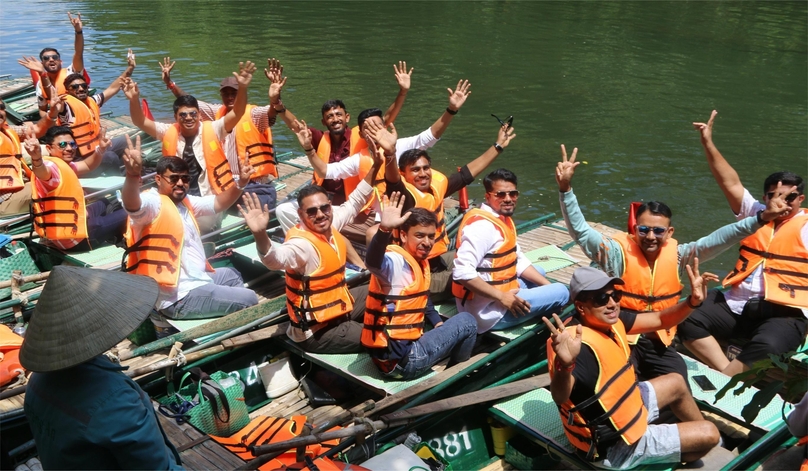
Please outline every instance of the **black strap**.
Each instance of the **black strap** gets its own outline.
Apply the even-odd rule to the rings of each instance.
[[[490,259],[494,259],[503,257],[511,254],[517,251],[517,248],[515,244],[512,248],[504,252],[500,253],[491,253],[487,254],[482,258]]]
[[[412,299],[422,296],[428,295],[430,293],[429,289],[424,291],[418,292],[407,295],[392,295],[384,294],[380,293],[368,292],[368,296],[386,303],[386,301],[398,301]]]
[[[374,316],[375,317],[392,317],[402,315],[410,314],[423,313],[425,309],[424,308],[416,309],[409,309],[397,311],[390,312],[375,310],[377,309],[366,308],[366,313]]]
[[[648,296],[627,292],[629,291],[622,291],[623,296],[644,301],[648,303],[652,303],[666,300],[674,298],[678,299],[682,293],[681,288],[678,292],[670,294],[658,296]]]
[[[765,251],[758,250],[741,244],[740,250],[749,252],[764,258],[782,260],[795,262],[802,263],[808,263],[808,259],[800,257],[782,255],[769,252]]]
[[[302,275],[295,273],[287,271],[286,276],[295,280],[300,281],[312,281],[324,279],[331,277],[341,272],[345,272],[345,264],[337,269],[329,273],[321,275],[313,276]]]
[[[338,289],[348,284],[344,278],[342,281],[332,286],[326,288],[318,289],[311,289],[311,288],[300,290],[287,285],[287,289],[293,293],[302,296],[318,294]]]
[[[479,267],[475,270],[480,273],[492,273],[506,270],[517,265],[517,259],[514,259],[513,261],[505,265],[498,267]]]
[[[229,402],[224,392],[220,386],[215,380],[209,379],[203,381],[200,389],[203,396],[208,399],[211,408],[217,420],[223,423],[229,423],[230,417],[230,409]],[[217,396],[221,399],[222,407],[227,417],[223,419],[220,415],[218,410],[216,398]]]
[[[796,295],[796,291],[804,291],[808,290],[808,286],[791,285],[784,283],[779,283],[778,287],[782,290],[790,292],[790,297],[795,299]]]
[[[628,361],[618,372],[609,379],[599,392],[571,408],[569,412],[577,412],[588,407],[600,399],[600,398],[624,373],[632,368],[632,364]],[[636,380],[635,385],[636,387]]]
[[[406,329],[420,329],[424,327],[424,321],[419,323],[409,324],[388,324],[380,325],[364,324],[364,328],[373,331],[399,330]]]

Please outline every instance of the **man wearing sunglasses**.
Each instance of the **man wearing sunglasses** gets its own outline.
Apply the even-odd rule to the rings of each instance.
[[[453,293],[456,299],[458,310],[472,313],[476,317],[478,333],[508,328],[561,309],[568,303],[568,289],[562,283],[550,283],[541,267],[532,265],[518,245],[516,229],[512,219],[518,199],[517,176],[507,169],[501,168],[488,174],[483,181],[486,192],[485,201],[481,206],[466,213],[459,227],[457,237],[457,249],[453,270]]]
[[[119,241],[125,229],[126,213],[119,207],[111,206],[107,199],[103,198],[86,205],[79,177],[90,174],[100,163],[109,141],[105,136],[105,129],[101,130],[99,144],[95,152],[82,161],[76,161],[78,146],[70,128],[62,126],[49,128],[44,138],[49,156],[43,158],[38,141],[32,132],[27,135],[25,147],[32,160],[32,212],[34,229],[43,241],[65,251],[85,251]]]
[[[298,193],[298,215],[300,222],[289,231],[283,244],[273,244],[265,231],[269,222],[269,207],[262,205],[255,195],[246,195],[239,209],[255,239],[257,250],[264,265],[271,270],[285,270],[287,306],[291,322],[287,332],[288,337],[307,351],[318,353],[342,353],[361,352],[360,336],[368,289],[366,285],[349,290],[346,284],[345,271],[349,241],[338,232],[358,214],[372,195],[371,178],[383,165],[383,156],[375,154],[373,167],[346,202],[333,207],[326,189],[316,185],[307,186]],[[308,132],[306,127],[299,132]]]
[[[731,376],[746,370],[758,360],[768,358],[768,354],[781,354],[796,350],[804,340],[808,326],[808,214],[801,206],[805,199],[805,180],[792,172],[783,171],[771,174],[763,182],[763,201],[756,200],[741,182],[738,174],[721,154],[712,139],[712,129],[717,112],[713,111],[707,123],[694,123],[694,127],[699,131],[710,169],[737,219],[756,217],[766,223],[764,227],[741,241],[739,258],[734,268],[722,282],[727,291],[713,290],[703,306],[679,330],[686,347],[713,368]],[[732,360],[728,359],[716,339],[726,340],[737,339],[748,340],[740,353]],[[780,202],[784,210],[773,220],[766,217],[769,206]]]
[[[192,179],[186,161],[176,157],[165,157],[158,161],[155,178],[156,187],[141,193],[142,157],[139,135],[134,145],[127,134],[127,148],[124,158],[126,177],[122,193],[122,202],[130,217],[130,225],[126,235],[125,271],[154,278],[159,284],[160,294],[154,306],[162,319],[199,319],[217,317],[257,304],[258,298],[252,290],[245,288],[240,272],[228,267],[214,269],[207,263],[198,225],[195,221],[200,217],[221,213],[234,204],[244,189],[235,184],[218,194],[199,197],[187,194]],[[240,162],[239,172],[240,181],[248,182],[253,170],[247,160]]]
[[[672,211],[665,203],[654,201],[644,203],[635,210],[636,223],[629,233],[620,233],[605,237],[586,222],[571,187],[571,181],[578,163],[576,147],[568,160],[565,147],[561,145],[562,161],[557,164],[556,173],[561,209],[570,235],[579,245],[585,254],[602,269],[612,275],[621,277],[626,283],[620,308],[634,312],[658,311],[676,304],[681,296],[685,267],[697,255],[703,261],[710,260],[759,229],[762,225],[757,218],[751,217],[723,227],[694,242],[679,244],[673,237],[674,229],[671,225]],[[687,380],[687,368],[673,346],[675,327],[641,336],[631,336],[632,352],[641,378],[646,379],[673,372],[679,373]],[[774,220],[782,209],[772,201],[772,206],[761,214],[762,221]]]
[[[552,397],[558,406],[565,433],[571,444],[591,461],[597,461],[605,467],[613,469],[629,469],[638,466],[659,463],[676,463],[696,461],[718,445],[720,438],[718,429],[703,417],[682,377],[674,372],[639,383],[630,358],[627,334],[648,333],[676,325],[683,320],[705,299],[708,281],[718,281],[718,276],[708,273],[700,274],[696,257],[692,268],[688,265],[686,269],[692,290],[687,302],[681,302],[660,312],[631,313],[622,310],[619,303],[626,295],[616,287],[626,285],[623,279],[609,276],[596,268],[584,267],[575,270],[570,283],[570,297],[574,300],[575,313],[565,325],[556,313],[551,321],[543,317],[551,335],[547,342],[548,363],[550,368]],[[668,406],[680,422],[675,424],[652,424],[659,416],[659,411]]]

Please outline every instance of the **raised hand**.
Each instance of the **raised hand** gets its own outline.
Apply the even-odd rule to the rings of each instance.
[[[233,72],[233,74],[236,78],[238,82],[240,87],[246,87],[250,84],[253,75],[257,68],[251,61],[239,62],[239,72]]]
[[[107,127],[101,127],[99,135],[99,141],[96,151],[99,155],[103,155],[111,144],[111,139],[106,137]]]
[[[32,56],[26,57],[22,57],[24,58],[18,59],[18,63],[24,67],[40,74],[45,73],[45,69],[40,60]]]
[[[397,132],[395,126],[391,123],[389,126],[389,130],[382,125],[372,120],[368,120],[364,123],[367,125],[368,133],[372,140],[376,142],[384,151],[385,155],[391,156],[396,154]]]
[[[251,232],[256,233],[266,231],[270,218],[269,210],[267,204],[262,207],[259,197],[253,193],[244,193],[242,200],[245,205],[237,204],[237,208]]]
[[[250,155],[248,150],[244,159],[239,159],[239,182],[248,182],[255,171],[254,167],[250,164],[249,159]]]
[[[578,151],[577,147],[573,149],[571,157],[567,160],[567,153],[564,144],[561,144],[562,161],[557,164],[555,176],[560,192],[568,192],[571,187],[571,182],[575,169],[580,163],[575,161]]]
[[[81,13],[79,12],[75,18],[73,17],[72,16],[71,12],[67,12],[69,20],[74,28],[75,32],[80,32],[83,30],[83,26],[81,18]]]
[[[702,143],[707,143],[712,141],[712,130],[717,111],[713,110],[709,119],[707,123],[697,122],[693,122],[694,129],[700,131]]]
[[[128,51],[127,56],[127,60],[128,66],[134,69],[136,66],[136,62],[135,55],[131,48],[129,48]]]
[[[130,78],[125,78],[123,82],[123,88],[125,96],[131,101],[139,99],[139,89],[137,83]]]
[[[59,114],[63,113],[65,104],[64,101],[64,97],[59,96],[56,87],[52,84],[49,88],[49,110],[48,114],[49,118],[55,121]]]
[[[557,360],[564,366],[572,365],[575,361],[581,350],[582,336],[582,325],[576,325],[573,336],[572,327],[567,328],[558,315],[554,313],[552,318],[559,327],[554,327],[553,322],[544,317],[541,318],[551,333],[552,347],[556,355]]]
[[[311,131],[304,120],[295,120],[294,126],[299,130],[295,133],[297,137],[300,144],[304,150],[308,149],[312,149],[312,135]]]
[[[408,212],[402,216],[401,213],[406,196],[399,192],[393,192],[389,197],[384,194],[382,204],[382,210],[380,228],[383,231],[388,232],[393,229],[400,227],[402,223],[408,219],[411,213]]]
[[[517,296],[519,289],[514,289],[502,293],[498,301],[517,317],[526,315],[530,312],[531,306],[529,302]]]
[[[783,186],[782,182],[778,180],[778,184],[772,197],[768,198],[766,208],[761,215],[762,219],[767,222],[771,221],[779,217],[789,214],[792,208],[788,202],[784,198],[793,192],[797,192],[797,186]]]
[[[497,139],[496,141],[503,149],[507,147],[511,140],[516,136],[514,128],[506,123],[499,129]]]
[[[278,59],[272,58],[266,60],[268,65],[264,70],[265,76],[270,82],[270,86],[268,92],[271,104],[276,104],[279,102],[282,89],[287,80],[287,77],[283,76],[283,67]]]
[[[689,301],[692,306],[699,306],[706,299],[708,288],[708,282],[719,282],[719,277],[713,273],[707,272],[700,274],[699,271],[699,262],[698,257],[694,257],[692,265],[686,265],[686,269],[691,287],[691,292]]]
[[[34,133],[32,127],[26,125],[25,130],[25,139],[23,144],[26,151],[29,155],[31,157],[32,163],[35,167],[38,167],[37,162],[41,162],[42,157],[40,144]]]
[[[141,142],[140,134],[138,134],[134,145],[129,135],[125,135],[127,144],[127,148],[124,152],[123,158],[126,174],[133,177],[140,177],[142,174],[142,165]]]
[[[466,80],[460,79],[454,92],[451,88],[446,88],[449,93],[449,109],[456,111],[462,107],[471,92],[470,90],[471,84]]]
[[[407,61],[399,61],[398,66],[395,64],[393,65],[394,71],[394,75],[399,86],[401,90],[406,91],[410,90],[411,82],[411,76],[414,69],[410,68],[408,72],[406,62]]]
[[[170,74],[174,67],[177,61],[171,61],[169,57],[165,57],[162,63],[159,60],[158,63],[161,69],[161,77],[164,83],[168,85],[171,83]]]

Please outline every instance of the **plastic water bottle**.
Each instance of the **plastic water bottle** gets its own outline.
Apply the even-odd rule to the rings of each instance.
[[[26,325],[22,323],[17,323],[13,329],[12,327],[12,332],[22,337],[25,337],[25,334],[27,329]]]
[[[414,451],[415,447],[422,442],[421,437],[416,434],[417,433],[411,432],[406,438],[403,445],[410,449]]]

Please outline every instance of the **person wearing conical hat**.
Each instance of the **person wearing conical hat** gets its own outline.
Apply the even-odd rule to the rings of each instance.
[[[149,397],[136,383],[121,372],[123,368],[103,354],[137,328],[147,317],[158,295],[158,284],[150,277],[76,267],[58,266],[53,269],[34,311],[20,353],[20,363],[32,373],[26,392],[24,409],[33,433],[43,469],[147,469],[151,470],[182,469],[179,454],[162,430]],[[65,299],[77,300],[66,304]]]

